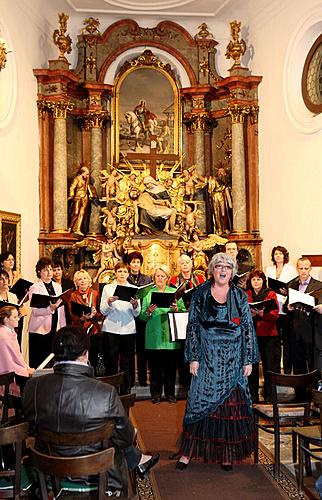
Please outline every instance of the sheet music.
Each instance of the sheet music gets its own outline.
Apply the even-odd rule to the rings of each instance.
[[[186,330],[188,322],[188,318],[189,312],[168,312],[168,319],[169,323],[170,337],[171,341],[182,340],[186,340]]]
[[[289,291],[289,303],[290,305],[299,302],[306,305],[314,307],[315,305],[315,301],[314,297],[306,293],[300,292],[300,291],[289,288],[288,293]]]

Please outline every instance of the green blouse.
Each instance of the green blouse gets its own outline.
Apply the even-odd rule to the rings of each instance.
[[[151,293],[159,290],[155,287],[144,297],[140,316],[142,320],[146,321],[145,340],[145,349],[158,350],[162,349],[171,350],[177,349],[181,346],[179,342],[171,342],[170,337],[168,319],[169,308],[159,308],[157,307],[150,317],[147,314],[147,310],[151,302]],[[185,306],[183,300],[180,298],[177,303],[178,311],[185,311]],[[173,288],[167,286],[164,292],[174,292]]]

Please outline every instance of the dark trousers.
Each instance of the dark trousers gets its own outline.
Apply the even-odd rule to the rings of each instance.
[[[127,335],[121,334],[116,334],[107,332],[103,332],[102,344],[103,346],[103,351],[107,364],[106,369],[107,375],[112,375],[124,370],[124,382],[121,387],[121,394],[127,394],[131,392],[131,373],[134,369],[134,360],[135,338],[134,334]]]
[[[140,385],[145,385],[147,382],[147,362],[148,364],[147,355],[145,349],[145,332],[146,322],[139,319],[141,318],[136,318],[135,323],[136,321],[136,332],[137,332],[135,337],[136,347],[137,368],[138,374],[138,380]],[[131,379],[134,386],[135,378],[135,373],[131,374]]]
[[[148,350],[148,355],[150,370],[150,390],[152,398],[155,397],[161,397],[163,388],[164,386],[164,393],[166,397],[171,396],[175,396],[176,363],[177,351],[175,350],[169,350],[164,349],[160,350]]]
[[[271,389],[267,379],[267,371],[280,372],[280,364],[281,348],[280,339],[278,336],[274,337],[265,336],[261,337],[257,337],[258,345],[262,363],[264,379],[264,396],[265,400],[271,400]],[[253,365],[253,369],[249,379],[249,383],[251,395],[254,402],[258,401],[259,381],[259,365],[257,364]]]
[[[184,356],[184,349],[185,345],[183,341],[181,344],[180,342],[180,349],[177,350],[177,368],[179,377],[179,381],[180,385],[186,388],[188,388],[190,385],[191,376],[190,371],[189,363],[185,363]]]
[[[313,342],[313,336],[312,325],[310,319],[301,318],[293,322],[292,327],[292,345],[293,367],[294,374],[306,373],[313,370],[314,366],[313,359],[314,359]]]
[[[29,333],[29,366],[33,368],[37,368],[46,358],[52,351],[52,341],[54,336],[54,332],[50,332],[44,335],[35,333]]]
[[[289,324],[289,317],[286,315],[279,315],[276,325],[278,332],[282,341],[283,349],[283,368],[285,374],[291,374],[293,366],[292,351],[292,345]]]

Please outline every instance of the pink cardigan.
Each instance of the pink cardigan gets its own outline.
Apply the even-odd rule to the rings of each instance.
[[[29,332],[36,333],[44,335],[50,332],[52,323],[52,313],[49,306],[46,308],[36,308],[32,307],[31,310],[32,310],[29,323]],[[46,288],[44,283],[40,280],[32,285],[29,290],[29,297],[30,301],[33,293],[47,295],[49,295]],[[58,317],[57,330],[67,325],[66,324],[64,306],[57,308],[58,313]],[[62,291],[61,285],[54,282],[52,282],[56,295],[60,295]]]
[[[10,329],[3,325],[0,325],[0,373],[13,372],[21,376],[28,377],[28,366],[25,361],[21,353],[17,339],[16,331]],[[14,383],[10,385],[9,392],[16,396],[20,396],[20,390],[18,386]]]

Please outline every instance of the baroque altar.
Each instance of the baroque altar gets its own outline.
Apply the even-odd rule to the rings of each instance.
[[[193,37],[182,26],[170,21],[161,22],[155,28],[142,28],[132,20],[121,20],[109,26],[101,33],[99,19],[85,19],[77,41],[77,65],[72,70],[66,56],[71,50],[71,40],[67,32],[68,15],[59,14],[60,29],[55,30],[53,37],[60,53],[56,60],[50,60],[47,69],[34,69],[38,84],[38,111],[40,135],[40,253],[57,256],[73,263],[71,269],[86,267],[97,281],[107,281],[115,262],[136,248],[144,254],[144,272],[151,272],[155,264],[166,263],[175,273],[177,259],[182,252],[190,253],[197,269],[205,270],[209,256],[230,238],[250,251],[258,266],[261,261],[261,242],[258,219],[258,87],[262,77],[253,75],[240,63],[247,46],[240,36],[240,23],[231,22],[231,40],[227,46],[226,57],[234,60],[228,77],[222,78],[216,71],[216,41],[204,22]]]

